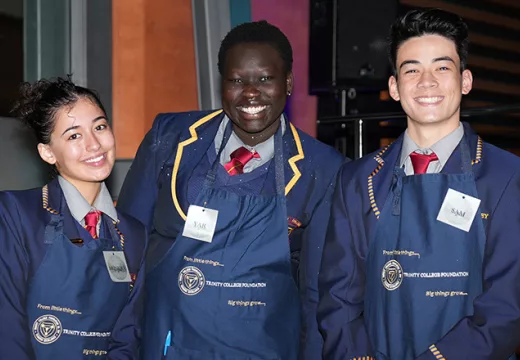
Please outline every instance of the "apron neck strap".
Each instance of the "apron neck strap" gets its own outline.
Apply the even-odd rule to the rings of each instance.
[[[273,157],[275,168],[276,191],[277,195],[281,195],[285,194],[284,160],[283,152],[282,127],[280,124],[274,136],[274,153]],[[220,164],[220,157],[232,134],[232,121],[230,120],[226,126],[221,144],[214,162],[213,163],[210,171],[206,174],[206,178],[204,184],[204,188],[212,188],[216,180],[217,169]],[[283,118],[279,121],[284,121]]]

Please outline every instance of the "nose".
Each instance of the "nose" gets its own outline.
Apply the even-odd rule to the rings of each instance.
[[[243,90],[243,94],[246,98],[251,99],[253,99],[259,96],[260,96],[260,92],[255,84],[251,82],[250,82],[246,84]]]
[[[430,88],[438,86],[438,83],[436,78],[431,72],[427,71],[426,71],[422,73],[418,83],[418,86],[424,88]]]
[[[98,151],[100,149],[101,145],[99,140],[96,135],[91,133],[92,134],[85,135],[86,137],[86,147],[87,151],[92,152]]]

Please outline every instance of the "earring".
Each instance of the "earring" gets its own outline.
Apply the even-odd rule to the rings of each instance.
[[[292,92],[291,94],[291,91],[287,91],[287,96],[291,96]]]

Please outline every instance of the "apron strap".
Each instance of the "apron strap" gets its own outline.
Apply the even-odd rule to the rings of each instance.
[[[276,194],[281,195],[285,194],[285,188],[284,165],[282,133],[282,126],[280,125],[274,136],[274,154],[273,156],[275,163]],[[217,169],[220,163],[221,154],[230,138],[232,133],[232,121],[229,121],[226,127],[222,141],[215,160],[212,165],[211,170],[207,174],[204,182],[203,189],[209,189],[215,185]],[[284,121],[283,118],[279,121]]]
[[[464,135],[460,143],[461,155],[462,169],[465,174],[472,173],[472,163],[470,154],[470,150],[467,137]]]

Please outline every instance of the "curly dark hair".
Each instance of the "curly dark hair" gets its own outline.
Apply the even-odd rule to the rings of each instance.
[[[57,112],[65,107],[71,107],[81,98],[85,98],[89,100],[100,108],[106,116],[106,112],[97,94],[92,90],[74,84],[71,80],[71,76],[69,74],[66,78],[42,79],[32,83],[26,82],[20,85],[20,97],[11,112],[16,117],[32,129],[39,143],[49,144],[55,125]]]
[[[286,73],[292,72],[293,54],[292,47],[288,39],[280,29],[264,20],[259,21],[244,23],[233,28],[222,40],[218,55],[218,69],[221,76],[224,70],[227,52],[236,45],[246,43],[256,43],[269,44],[278,52],[284,63]]]
[[[428,35],[438,35],[446,38],[454,42],[460,59],[460,65],[461,71],[466,70],[469,43],[468,34],[468,27],[462,18],[455,14],[440,9],[428,8],[417,10],[412,10],[397,19],[393,24],[390,32],[389,55],[390,61],[395,75],[397,75],[396,61],[397,57],[397,52],[401,45],[410,38]]]

